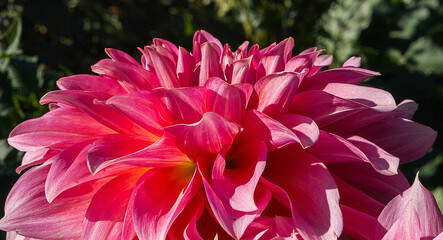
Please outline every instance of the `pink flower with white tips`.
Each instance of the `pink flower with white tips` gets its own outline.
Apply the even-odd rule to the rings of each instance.
[[[10,133],[9,144],[26,153],[18,172],[27,169],[10,192],[5,205],[5,215],[0,221],[0,229],[8,232],[8,239],[119,239],[130,240],[171,239],[336,239],[340,236],[358,239],[391,239],[399,234],[413,234],[407,236],[434,237],[443,230],[441,215],[432,196],[417,182],[411,187],[398,168],[399,164],[416,160],[428,152],[436,136],[436,131],[410,120],[417,106],[411,99],[397,104],[387,91],[357,85],[378,73],[360,68],[360,58],[351,58],[339,68],[319,71],[332,63],[332,58],[312,48],[292,57],[294,41],[290,38],[262,49],[255,45],[249,48],[247,41],[233,52],[229,45],[225,45],[205,31],[197,31],[194,36],[192,53],[163,39],[154,39],[153,44],[142,49],[141,64],[125,53],[114,49],[105,49],[110,58],[100,61],[91,68],[98,75],[76,75],[60,79],[57,84],[61,90],[50,92],[41,99],[42,104],[50,103],[50,111],[40,118],[25,121]]]

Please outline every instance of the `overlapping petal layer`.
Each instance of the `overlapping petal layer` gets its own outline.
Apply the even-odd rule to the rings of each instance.
[[[378,73],[360,68],[360,59],[352,57],[339,68],[320,71],[332,63],[332,58],[313,47],[293,57],[294,40],[290,38],[262,49],[256,44],[248,49],[248,42],[233,50],[205,31],[197,31],[194,36],[192,52],[161,39],[154,39],[153,44],[140,49],[142,55],[140,63],[124,52],[113,49],[105,49],[109,57],[91,67],[98,75],[76,75],[60,79],[57,84],[61,90],[50,92],[42,98],[41,104],[52,103],[50,111],[42,117],[24,122],[10,133],[9,144],[26,153],[18,172],[30,168],[19,180],[9,194],[5,207],[5,217],[0,220],[0,229],[8,231],[8,239],[168,239],[172,240],[189,239],[335,239],[340,238],[369,239],[434,238],[443,230],[443,220],[430,193],[417,182],[411,187],[398,168],[399,164],[418,159],[429,150],[436,136],[436,131],[410,120],[417,107],[413,101],[407,99],[397,106],[391,95],[386,91],[357,85]]]

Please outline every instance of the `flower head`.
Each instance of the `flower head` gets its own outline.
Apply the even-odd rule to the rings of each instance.
[[[332,63],[332,58],[314,47],[292,57],[294,42],[292,37],[262,49],[257,44],[249,48],[247,41],[234,51],[203,30],[194,34],[192,53],[163,39],[154,39],[153,44],[142,49],[141,64],[125,53],[114,49],[105,49],[110,58],[100,61],[91,68],[97,75],[76,75],[59,79],[57,83],[61,90],[50,92],[41,99],[42,104],[50,103],[50,111],[42,117],[24,122],[11,132],[9,144],[26,153],[18,172],[30,168],[18,181],[9,194],[0,228],[9,232],[10,239],[17,239],[21,236],[44,239],[215,239],[335,239],[343,234],[359,239],[373,239],[375,232],[383,234],[377,219],[386,227],[384,206],[410,186],[398,168],[400,163],[416,160],[428,151],[437,135],[433,130],[410,120],[417,106],[409,99],[397,105],[390,94],[382,90],[357,85],[378,73],[360,68],[360,58],[351,58],[339,68],[319,71]]]

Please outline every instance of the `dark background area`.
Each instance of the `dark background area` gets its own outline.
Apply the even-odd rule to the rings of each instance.
[[[19,176],[14,169],[19,165],[22,154],[11,148],[6,141],[10,131],[18,124],[24,120],[40,116],[48,110],[47,106],[40,106],[37,100],[47,92],[56,89],[55,82],[58,78],[72,74],[91,73],[90,66],[105,57],[104,48],[110,47],[122,50],[139,59],[141,53],[136,49],[152,43],[153,37],[164,38],[191,51],[192,37],[195,31],[203,29],[235,48],[245,40],[265,46],[291,36],[295,39],[294,54],[314,46],[325,49],[326,53],[334,56],[333,68],[339,66],[350,56],[362,56],[362,67],[381,72],[381,76],[370,80],[363,84],[388,90],[398,103],[404,99],[414,99],[420,106],[413,120],[429,126],[438,131],[443,132],[443,4],[438,0],[312,0],[308,1],[300,0],[162,0],[158,1],[138,0],[100,0],[96,1],[76,0],[53,1],[43,0],[0,0],[0,209],[0,215],[3,216],[3,204],[8,192]],[[418,161],[401,166],[402,170],[411,182],[418,170],[423,184],[434,193],[441,209],[443,205],[443,137],[440,133],[430,153]]]

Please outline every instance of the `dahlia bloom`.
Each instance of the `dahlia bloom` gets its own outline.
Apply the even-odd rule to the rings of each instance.
[[[5,204],[5,215],[0,221],[0,229],[8,232],[8,239],[171,239],[338,239],[431,239],[443,231],[443,218],[432,195],[417,181],[411,186],[398,168],[399,164],[417,160],[429,150],[436,137],[436,131],[410,120],[418,105],[408,99],[397,105],[389,92],[357,84],[379,73],[360,68],[360,59],[352,57],[339,68],[319,71],[332,63],[332,58],[314,47],[292,57],[294,40],[290,38],[262,49],[257,44],[248,49],[248,41],[234,51],[203,30],[194,34],[192,53],[165,40],[154,39],[153,44],[142,49],[141,64],[125,53],[114,49],[105,49],[110,58],[100,61],[91,68],[98,75],[76,75],[58,79],[59,90],[48,93],[41,100],[42,105],[49,103],[50,112],[39,118],[25,121],[10,133],[9,144],[26,153],[18,172],[28,169],[11,190]]]

